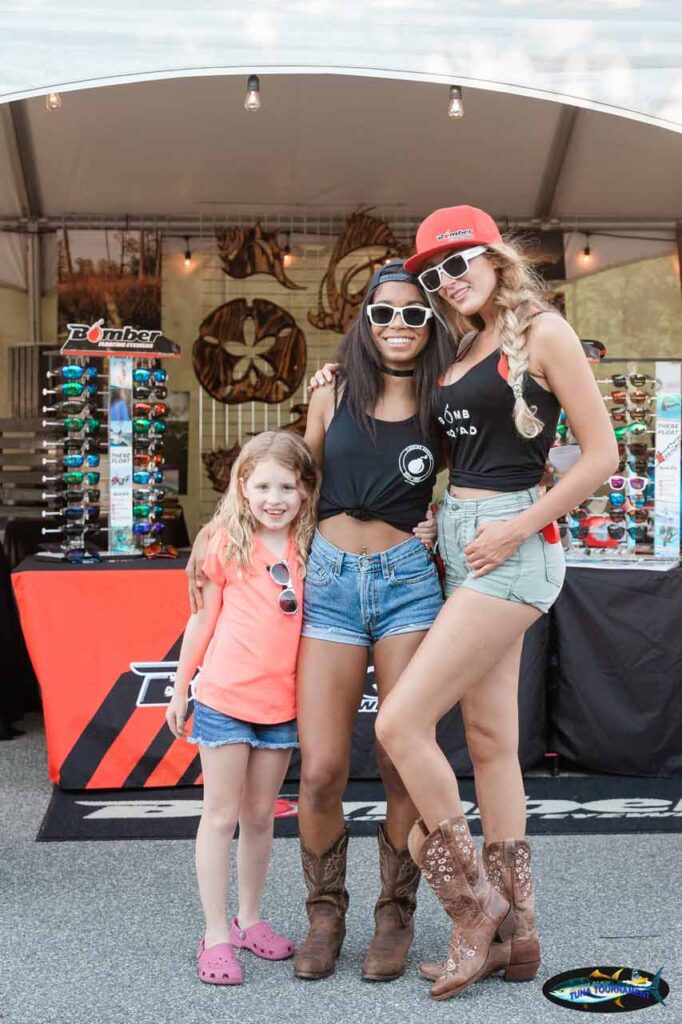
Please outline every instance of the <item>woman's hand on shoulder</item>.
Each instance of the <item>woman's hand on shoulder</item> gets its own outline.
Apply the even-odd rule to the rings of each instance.
[[[340,369],[341,364],[337,362],[333,363],[327,363],[311,377],[307,388],[308,393],[312,393],[317,389],[333,383],[334,378]]]
[[[194,541],[188,563],[185,570],[187,578],[191,611],[193,615],[203,607],[203,595],[202,590],[206,579],[202,571],[201,567],[205,557],[209,543],[215,532],[216,526],[212,523],[208,523],[202,527]]]

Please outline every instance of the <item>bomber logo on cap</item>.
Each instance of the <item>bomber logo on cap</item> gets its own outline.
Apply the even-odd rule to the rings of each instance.
[[[436,236],[436,241],[454,241],[460,239],[472,237],[474,233],[472,228],[465,228],[457,230],[449,230]]]

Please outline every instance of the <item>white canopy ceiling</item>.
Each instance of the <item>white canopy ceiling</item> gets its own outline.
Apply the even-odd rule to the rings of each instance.
[[[166,0],[119,0],[114,4],[100,0],[30,0],[0,8],[0,102],[46,93],[168,77],[276,72],[337,73],[457,84],[554,100],[612,112],[682,130],[682,30],[678,0],[542,0],[341,0],[199,0],[192,5]]]
[[[244,111],[244,77],[183,78],[66,93],[62,110],[50,114],[39,97],[0,107],[0,217],[122,216],[203,217],[235,209],[282,212],[311,208],[344,212],[362,204],[415,216],[460,201],[482,206],[502,220],[583,226],[598,222],[672,226],[682,215],[682,134],[591,110],[579,110],[556,103],[481,90],[465,90],[466,116],[459,122],[447,117],[447,89],[438,84],[324,75],[276,75],[261,78],[262,109],[255,114]]]

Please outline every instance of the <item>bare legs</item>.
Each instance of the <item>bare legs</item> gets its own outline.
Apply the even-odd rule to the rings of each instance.
[[[447,710],[470,695],[464,714],[473,731],[474,749],[472,755],[484,768],[482,780],[477,779],[477,794],[481,803],[487,841],[492,841],[513,823],[516,834],[524,835],[523,822],[518,833],[519,811],[524,802],[517,757],[508,790],[513,806],[503,807],[504,797],[489,791],[502,772],[498,748],[507,764],[518,743],[518,716],[516,705],[519,651],[524,632],[541,614],[528,605],[503,601],[462,587],[449,598],[433,626],[378,714],[377,737],[391,758],[430,831],[446,818],[463,815],[456,778],[437,744],[435,732],[437,722]],[[498,701],[501,692],[504,696],[502,712],[489,704]],[[487,699],[478,695],[480,685],[487,687]],[[504,821],[491,821],[501,810]],[[510,717],[504,722],[504,710]]]
[[[357,646],[303,638],[298,662],[298,720],[302,759],[302,770],[299,799],[299,823],[301,836],[306,847],[316,853],[324,853],[344,829],[342,797],[348,779],[352,730],[365,683],[367,666],[367,649]],[[377,758],[387,797],[387,827],[390,840],[397,849],[405,847],[407,834],[416,817],[415,808],[395,768],[379,744]],[[425,635],[415,632],[387,638],[378,642],[374,650],[375,671],[380,705],[392,689]]]
[[[260,903],[272,842],[274,803],[290,758],[290,749],[277,750],[253,749],[248,744],[229,744],[215,748],[200,747],[204,786],[203,809],[196,840],[196,867],[201,901],[206,921],[205,948],[230,940],[226,905],[232,840],[238,820],[241,831],[237,861],[240,904],[240,914],[254,915],[252,920],[239,920],[243,928],[259,918]]]

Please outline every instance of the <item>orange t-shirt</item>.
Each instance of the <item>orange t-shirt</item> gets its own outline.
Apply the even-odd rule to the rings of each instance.
[[[298,605],[297,614],[286,614],[279,607],[278,598],[283,589],[270,576],[269,567],[279,560],[258,537],[254,537],[251,571],[245,570],[243,579],[239,578],[234,560],[226,565],[222,557],[227,537],[225,529],[219,529],[209,543],[202,569],[207,578],[223,588],[222,606],[212,638],[205,654],[196,687],[196,697],[201,703],[230,716],[256,724],[275,724],[293,720],[296,715],[295,676],[298,647],[301,632],[303,584],[292,541],[289,539],[284,557],[289,569]]]

